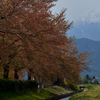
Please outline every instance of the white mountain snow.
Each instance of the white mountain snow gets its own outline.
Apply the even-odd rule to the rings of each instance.
[[[100,24],[100,9],[95,9],[91,10],[86,12],[87,13],[82,14],[80,19],[81,19],[83,23],[86,22],[91,23],[91,22],[95,23],[99,22]]]

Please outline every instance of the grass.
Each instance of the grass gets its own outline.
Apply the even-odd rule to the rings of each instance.
[[[47,90],[57,95],[59,95],[69,93],[73,92],[74,91],[69,91],[64,88],[60,86],[52,86],[51,88],[47,88]]]
[[[45,100],[43,99],[47,98],[57,95],[45,89],[41,89],[37,91],[29,91],[25,93],[26,92],[20,92],[16,93],[10,92],[4,93],[0,93],[0,100]]]
[[[69,93],[70,92],[66,90],[62,87],[56,86],[52,86],[51,88],[39,89],[36,91],[32,91],[22,92],[14,93],[14,92],[0,93],[0,100],[46,100],[44,99],[48,98],[58,95]]]
[[[92,86],[94,87],[92,88],[87,91],[76,94],[69,99],[70,100],[100,100],[100,85],[94,85],[96,86]]]

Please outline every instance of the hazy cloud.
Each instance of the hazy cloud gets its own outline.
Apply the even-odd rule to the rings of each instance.
[[[73,21],[71,20],[75,21],[79,20],[81,15],[86,12],[90,10],[97,9],[99,9],[100,11],[100,0],[58,0],[56,3],[55,1],[56,5],[56,6],[52,8],[53,13],[57,12],[58,14],[63,8],[67,8],[66,15],[66,19],[70,21]]]

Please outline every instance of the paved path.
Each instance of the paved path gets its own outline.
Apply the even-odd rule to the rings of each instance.
[[[84,91],[85,91],[89,90],[85,88]]]
[[[71,96],[69,97],[67,97],[59,100],[70,100],[68,99],[72,97]]]

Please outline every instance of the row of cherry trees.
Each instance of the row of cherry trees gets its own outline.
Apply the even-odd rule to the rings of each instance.
[[[58,78],[62,79],[65,78],[74,82],[79,81],[79,77],[81,72],[88,69],[87,64],[88,66],[88,62],[85,61],[88,59],[88,53],[79,53],[76,46],[75,45],[73,39],[66,36],[66,32],[70,29],[72,24],[65,20],[65,15],[64,15],[66,10],[62,10],[60,14],[55,14],[54,16],[50,10],[54,5],[51,3],[58,0],[0,0],[0,68],[3,73],[3,78],[7,80],[9,73],[13,73],[15,79],[18,79],[19,75],[18,76],[19,71],[21,73],[22,70],[26,70],[28,72],[29,80],[31,76],[34,76],[36,80],[42,79],[44,83],[47,82],[52,82],[56,80]],[[13,72],[10,71],[10,69],[13,69]]]

